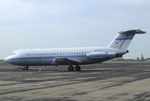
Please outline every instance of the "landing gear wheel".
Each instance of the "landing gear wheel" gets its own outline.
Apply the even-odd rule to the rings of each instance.
[[[29,70],[29,66],[25,66],[25,70]]]
[[[29,66],[22,66],[24,67],[18,67],[22,70],[29,70]]]
[[[73,66],[69,66],[68,69],[68,71],[74,71],[74,67]]]
[[[75,65],[75,71],[81,71],[81,67],[77,65],[76,67]]]

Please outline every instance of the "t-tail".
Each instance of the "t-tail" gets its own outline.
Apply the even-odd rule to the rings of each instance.
[[[118,34],[117,37],[106,47],[110,48],[113,48],[123,50],[127,50],[127,49],[135,34],[144,34],[145,32],[139,29],[137,30],[131,30],[119,32],[119,36]]]

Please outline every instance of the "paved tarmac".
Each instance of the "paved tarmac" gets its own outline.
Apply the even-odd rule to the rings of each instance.
[[[56,67],[52,66],[42,67],[31,67],[29,71],[25,71],[19,70],[16,66],[8,65],[0,65],[0,101],[150,101],[150,63],[146,62],[123,62],[119,63],[108,63],[92,65],[82,66],[82,72],[68,72],[65,66]],[[39,68],[43,68],[41,72],[39,72]]]

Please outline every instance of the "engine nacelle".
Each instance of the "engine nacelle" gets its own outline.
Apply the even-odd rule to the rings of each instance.
[[[90,52],[92,53],[88,53],[87,56],[92,59],[96,59],[107,58],[113,58],[117,56],[118,55],[114,52]]]

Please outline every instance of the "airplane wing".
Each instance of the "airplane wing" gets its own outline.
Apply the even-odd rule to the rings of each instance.
[[[52,61],[57,64],[63,64],[61,65],[66,64],[76,64],[80,63],[80,61],[76,59],[68,58],[63,58],[59,57],[61,58],[57,58]]]

